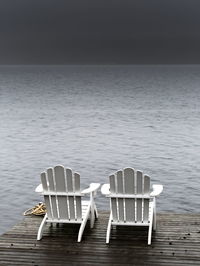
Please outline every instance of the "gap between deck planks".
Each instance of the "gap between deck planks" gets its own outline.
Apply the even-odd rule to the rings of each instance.
[[[105,241],[106,231],[109,213],[100,211],[98,220],[97,220],[93,229],[90,228],[88,223],[83,235],[82,243],[77,243],[79,225],[68,224],[50,227],[46,226],[43,237],[41,241],[36,241],[37,232],[42,218],[35,216],[24,217],[25,219],[0,237],[0,265],[70,265],[134,265],[138,266],[143,265],[200,265],[200,214],[188,214],[160,213],[157,217],[157,231],[153,233],[151,246],[147,246],[147,229],[139,227],[112,227],[110,244],[106,246]]]

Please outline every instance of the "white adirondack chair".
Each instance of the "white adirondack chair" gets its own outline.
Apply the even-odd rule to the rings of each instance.
[[[58,165],[53,168],[49,168],[46,172],[41,173],[42,191],[42,195],[43,193],[47,212],[43,219],[39,228],[37,236],[37,240],[41,240],[43,231],[45,223],[67,223],[80,224],[80,227],[78,237],[78,242],[81,242],[82,235],[88,219],[90,218],[90,227],[93,228],[95,217],[98,217],[97,209],[94,200],[94,196],[96,192],[101,185],[97,183],[91,183],[89,188],[80,191],[80,175],[75,172],[73,173],[71,169]],[[90,193],[90,200],[86,201],[81,200],[83,195]],[[36,190],[38,192],[41,188],[40,184]]]
[[[163,189],[163,185],[153,185],[153,190],[154,191],[150,192],[150,177],[144,174],[140,171],[135,170],[131,168],[127,168],[117,171],[116,173],[109,176],[110,184],[104,184],[101,189],[102,194],[110,198],[110,215],[107,230],[106,243],[109,243],[110,237],[111,225],[144,226],[148,226],[148,245],[151,245],[152,226],[155,231],[156,229],[156,197],[161,193]]]

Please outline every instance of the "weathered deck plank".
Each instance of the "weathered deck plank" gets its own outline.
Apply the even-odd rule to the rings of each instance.
[[[11,230],[0,237],[0,265],[91,265],[150,265],[200,265],[200,214],[159,214],[157,222],[157,231],[153,233],[151,246],[147,246],[147,231],[145,228],[121,227],[114,227],[111,234],[111,240],[109,245],[105,245],[105,237],[108,218],[108,212],[101,212],[98,221],[96,221],[94,229],[91,230],[88,224],[84,233],[82,242],[77,244],[77,238],[79,225],[61,225],[58,227],[46,227],[42,241],[36,241],[37,231],[42,217],[27,217],[20,223],[12,228]]]

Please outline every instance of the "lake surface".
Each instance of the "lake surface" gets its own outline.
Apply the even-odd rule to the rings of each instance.
[[[40,182],[40,173],[47,168],[59,164],[70,167],[81,174],[81,188],[85,187],[91,182],[107,183],[109,175],[117,170],[128,166],[138,169],[151,176],[152,183],[164,184],[164,190],[158,201],[158,211],[177,212],[199,212],[200,206],[200,66],[0,66],[0,184],[1,190],[0,217],[0,234],[8,229],[18,221],[22,219],[22,213],[43,199],[33,191]],[[103,198],[99,193],[96,200],[98,208],[105,209],[109,207],[108,199]]]

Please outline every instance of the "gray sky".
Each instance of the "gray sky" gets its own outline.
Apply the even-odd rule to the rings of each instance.
[[[68,64],[73,63],[90,64],[147,63],[200,63],[200,0],[0,0],[0,64]]]

